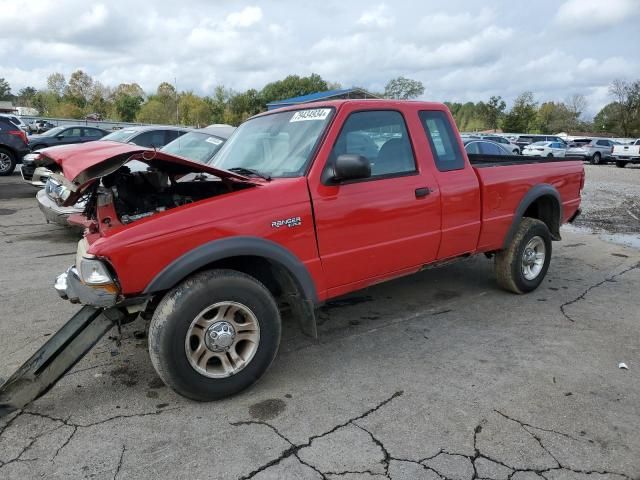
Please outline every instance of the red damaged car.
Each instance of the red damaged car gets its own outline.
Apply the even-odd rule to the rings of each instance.
[[[150,320],[149,351],[153,365],[162,379],[178,393],[197,400],[212,400],[238,392],[260,379],[274,359],[280,342],[282,308],[290,309],[305,333],[316,336],[315,310],[325,301],[383,281],[419,271],[427,265],[478,254],[494,257],[498,285],[519,295],[538,288],[550,265],[553,240],[560,240],[560,226],[578,215],[584,176],[582,162],[551,158],[467,156],[448,108],[439,103],[375,100],[350,100],[300,105],[255,116],[239,127],[209,166],[131,145],[89,144],[67,156],[63,147],[47,154],[50,168],[56,169],[58,203],[69,205],[84,197],[88,200],[82,218],[87,230],[79,244],[75,265],[57,279],[56,288],[62,297],[84,305],[83,326],[104,322],[90,344],[115,323],[125,322],[139,314]],[[149,165],[145,171],[130,172],[126,163],[134,158]]]

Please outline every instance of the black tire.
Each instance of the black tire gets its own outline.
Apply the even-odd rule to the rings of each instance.
[[[617,168],[624,168],[627,164],[629,162],[625,161],[616,161],[615,163]]]
[[[495,266],[497,281],[501,287],[514,293],[521,294],[535,290],[543,280],[547,272],[550,262],[552,250],[551,236],[547,225],[540,220],[524,217],[521,222],[508,248],[497,253],[495,257]],[[523,262],[526,246],[536,237],[541,238],[545,248],[545,255],[541,269],[535,278],[527,279],[523,271]]]
[[[274,298],[264,285],[251,276],[232,270],[211,270],[196,274],[184,281],[166,294],[157,307],[150,324],[149,333],[149,352],[152,363],[157,373],[168,386],[181,395],[197,401],[209,401],[219,399],[238,393],[256,382],[267,370],[275,358],[279,345],[281,333],[281,317]],[[259,339],[257,349],[244,368],[225,378],[210,378],[199,372],[192,366],[187,357],[185,340],[192,321],[207,308],[217,303],[226,301],[239,303],[249,308],[257,319],[259,326]]]
[[[14,171],[17,163],[15,154],[11,151],[4,148],[0,148],[0,176],[7,176],[11,175]]]
[[[591,157],[590,162],[590,163],[596,165],[600,165],[601,163],[601,154],[598,152],[597,152]]]
[[[512,155],[520,155],[520,151],[518,149],[514,149],[512,153],[514,154]]]
[[[554,157],[553,153],[550,153],[546,156],[549,158]]]

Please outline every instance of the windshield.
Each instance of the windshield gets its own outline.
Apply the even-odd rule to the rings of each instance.
[[[135,130],[127,129],[120,129],[105,136],[100,140],[106,140],[124,143],[126,143],[131,136],[137,132]]]
[[[189,132],[164,146],[161,151],[186,158],[192,160],[207,163],[220,148],[223,144],[224,140],[215,136],[206,133],[198,132]]]
[[[58,134],[64,130],[66,128],[63,126],[59,126],[54,128],[53,128],[44,133],[43,136],[54,136]]]
[[[301,176],[304,172],[317,142],[333,114],[334,108],[311,109],[290,111],[262,116],[250,120],[241,125],[215,156],[213,166],[227,170],[237,168],[250,169],[272,177],[292,177]]]

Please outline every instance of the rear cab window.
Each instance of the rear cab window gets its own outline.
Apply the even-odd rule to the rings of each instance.
[[[442,172],[465,169],[465,162],[457,138],[451,126],[448,116],[443,111],[423,111],[419,112],[419,117],[431,148],[437,169]]]

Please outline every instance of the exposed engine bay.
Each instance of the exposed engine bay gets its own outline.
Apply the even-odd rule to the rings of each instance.
[[[106,197],[110,197],[117,215],[121,223],[126,224],[177,207],[252,186],[238,182],[223,181],[212,175],[205,173],[192,173],[185,175],[172,175],[159,169],[149,167],[141,171],[131,168],[127,165],[123,165],[116,171],[102,178],[100,184],[96,183],[89,190],[85,196],[84,216],[90,220],[96,219],[98,202],[109,203]]]

